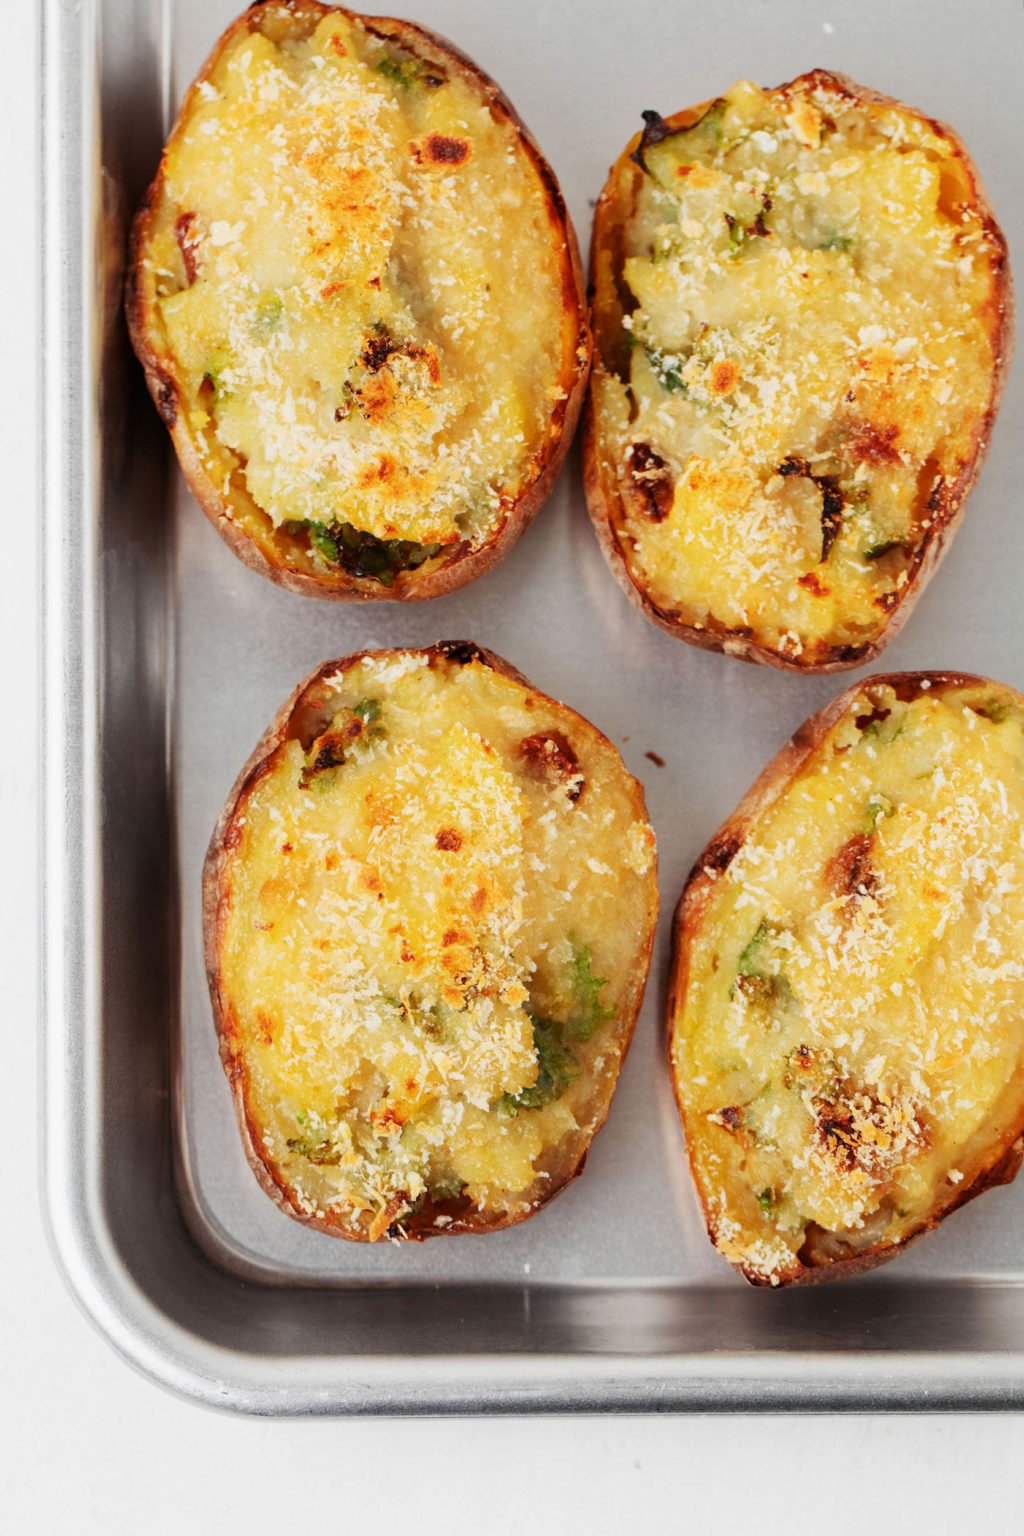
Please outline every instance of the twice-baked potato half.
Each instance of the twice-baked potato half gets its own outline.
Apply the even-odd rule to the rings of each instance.
[[[211,843],[203,878],[207,966],[217,1026],[249,1161],[266,1191],[292,1216],[334,1235],[364,1241],[494,1230],[531,1216],[581,1170],[590,1141],[604,1120],[643,996],[657,912],[656,854],[642,791],[609,741],[580,715],[538,692],[497,656],[464,642],[355,655],[319,668],[283,708],[240,775]]]
[[[1024,696],[996,682],[947,672],[878,675],[851,688],[801,728],[765,772],[698,861],[677,910],[669,1020],[670,1065],[696,1184],[713,1244],[753,1283],[777,1285],[855,1273],[888,1259],[968,1199],[1017,1175],[1024,1145]]]
[[[1011,291],[1006,246],[964,145],[950,129],[842,77],[816,70],[772,91],[741,81],[724,96],[664,120],[652,111],[610,174],[595,215],[592,250],[595,362],[587,410],[584,453],[588,504],[605,554],[631,598],[659,625],[690,643],[796,671],[829,671],[858,665],[875,656],[902,623],[954,533],[988,442],[1011,347]]]
[[[127,304],[131,336],[191,489],[222,537],[246,564],[291,590],[322,597],[416,599],[438,596],[476,577],[505,553],[546,499],[576,423],[591,347],[575,238],[555,176],[499,88],[450,45],[411,23],[359,15],[312,0],[268,0],[252,7],[225,32],[188,93],[134,227]]]

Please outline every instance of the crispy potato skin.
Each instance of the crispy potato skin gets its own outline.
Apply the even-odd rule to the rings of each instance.
[[[291,1186],[266,1151],[243,1062],[231,1047],[236,1028],[232,1007],[221,985],[220,953],[227,902],[225,871],[237,834],[237,823],[257,783],[267,772],[280,745],[298,732],[301,714],[322,681],[370,656],[384,659],[398,652],[365,650],[320,666],[296,688],[260,739],[233,786],[210,841],[202,875],[202,922],[207,977],[222,1063],[230,1085],[246,1158],[261,1187],[281,1211],[303,1224],[327,1234],[358,1242],[371,1242],[366,1230],[333,1213],[330,1217],[302,1209]],[[584,1170],[589,1144],[560,1179],[552,1179],[543,1196],[524,1211],[498,1217],[474,1210],[455,1216],[446,1228],[435,1227],[431,1203],[403,1224],[403,1241],[424,1241],[428,1238],[493,1231],[518,1224],[535,1214]],[[535,690],[527,678],[498,655],[470,641],[440,642],[424,652],[437,662],[480,663],[531,690],[535,697],[563,714],[568,726],[579,718],[573,711]],[[626,999],[621,1066],[631,1043],[644,994],[658,916],[657,888],[652,881],[652,897],[646,916],[645,948],[630,981]],[[648,818],[642,785],[633,780],[633,790],[637,815]],[[603,1126],[613,1097],[611,1093],[594,1134]],[[591,727],[612,753],[617,751],[608,739]]]
[[[683,1129],[687,1134],[687,1115],[672,1059],[674,1023],[687,994],[690,948],[705,919],[717,873],[725,869],[743,845],[752,827],[789,788],[831,729],[840,721],[856,697],[868,686],[889,685],[901,699],[913,699],[922,692],[922,683],[928,683],[932,696],[967,685],[995,686],[989,680],[972,674],[944,671],[876,674],[847,689],[822,710],[804,722],[767,766],[698,858],[686,882],[674,914],[669,989],[666,1016],[666,1043],[670,1078]],[[969,1185],[951,1190],[948,1198],[921,1221],[920,1226],[898,1245],[882,1243],[858,1252],[838,1243],[836,1254],[811,1265],[800,1262],[778,1278],[778,1287],[856,1276],[891,1260],[926,1233],[935,1230],[950,1213],[986,1191],[1013,1181],[1024,1162],[1024,1101],[1016,1124],[1008,1136],[991,1148],[990,1159]],[[697,1167],[691,1156],[690,1166],[712,1244],[717,1236]],[[775,1288],[762,1274],[739,1267],[749,1284]]]
[[[582,420],[584,483],[588,509],[602,550],[617,580],[635,606],[663,630],[695,646],[791,672],[835,673],[871,663],[897,634],[930,579],[958,529],[969,494],[981,470],[1004,389],[1013,346],[1014,295],[1006,241],[994,215],[975,164],[960,136],[948,125],[913,110],[904,103],[860,85],[843,74],[813,69],[777,90],[823,84],[856,102],[893,107],[917,117],[951,145],[969,179],[973,201],[1000,253],[994,294],[989,313],[995,363],[989,405],[975,433],[973,453],[963,462],[956,480],[917,548],[899,604],[893,608],[874,642],[865,644],[833,647],[823,661],[803,661],[782,655],[751,632],[728,629],[709,616],[706,627],[699,630],[655,602],[634,571],[624,552],[622,529],[624,510],[618,490],[602,461],[593,389],[589,390]],[[631,160],[642,139],[636,133],[612,167],[596,208],[590,252],[591,287],[595,286],[599,254],[615,244],[617,204],[624,200],[623,190],[644,174]],[[712,103],[708,100],[664,119],[668,128],[679,129],[697,121]],[[595,341],[595,372],[606,366],[599,315],[592,319]]]
[[[532,478],[485,543],[468,551],[459,546],[449,560],[429,569],[398,572],[390,589],[371,578],[356,577],[340,569],[330,572],[296,568],[293,541],[276,529],[264,513],[258,540],[231,519],[232,506],[207,473],[195,438],[188,425],[171,358],[161,352],[153,306],[144,284],[141,264],[156,211],[164,194],[162,163],[133,221],[128,252],[125,309],[130,336],[156,407],[170,433],[188,486],[219,535],[245,565],[293,593],[337,601],[418,601],[445,595],[482,575],[508,552],[548,499],[575,430],[583,402],[592,349],[578,243],[557,179],[531,134],[499,87],[451,42],[416,24],[386,17],[369,17],[315,0],[284,0],[300,25],[313,26],[323,17],[340,10],[380,38],[393,40],[415,56],[425,46],[476,90],[496,120],[508,122],[543,183],[553,238],[563,244],[563,308],[577,338],[559,384],[565,395],[551,409],[555,433],[535,459]],[[237,35],[254,30],[261,0],[256,0],[220,37],[182,103],[173,132],[189,115],[201,86]],[[249,513],[260,510],[247,499]]]

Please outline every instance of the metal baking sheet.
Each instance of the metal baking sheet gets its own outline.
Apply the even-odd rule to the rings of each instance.
[[[45,330],[45,1126],[47,1206],[56,1253],[82,1306],[127,1359],[177,1391],[205,1402],[260,1413],[1000,1406],[1024,1405],[1024,1179],[973,1204],[894,1265],[861,1280],[779,1295],[747,1288],[708,1247],[689,1180],[661,1051],[669,918],[690,863],[770,755],[845,680],[791,677],[692,649],[657,631],[627,604],[605,567],[585,516],[576,451],[538,521],[500,567],[466,590],[426,605],[341,608],[287,595],[241,567],[190,502],[127,346],[118,302],[126,218],[153,171],[174,104],[236,6],[225,0],[44,0]],[[466,637],[489,646],[601,726],[645,785],[660,847],[663,913],[644,1012],[612,1108],[583,1177],[529,1223],[503,1233],[401,1246],[352,1246],[302,1228],[275,1211],[246,1168],[217,1054],[202,968],[198,875],[208,835],[237,769],[286,693],[316,664],[354,649]],[[1013,249],[1024,232],[1017,106],[1024,14],[1014,0],[860,0],[718,0],[714,3],[419,0],[414,18],[452,38],[500,81],[554,163],[585,250],[593,199],[643,108],[678,109],[747,76],[773,84],[815,65],[836,68],[956,124],[976,157]],[[1024,522],[1019,515],[1021,370],[1011,378],[991,455],[954,548],[883,664],[976,670],[1024,687],[1024,631],[1019,594]]]

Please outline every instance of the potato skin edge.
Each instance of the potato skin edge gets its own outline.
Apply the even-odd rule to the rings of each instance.
[[[988,406],[974,433],[974,449],[945,495],[945,505],[919,543],[899,600],[872,641],[856,645],[831,646],[820,661],[786,657],[751,633],[730,630],[710,619],[703,630],[687,623],[659,606],[628,564],[618,531],[625,510],[612,477],[603,473],[593,383],[588,390],[583,415],[584,488],[588,510],[606,560],[627,597],[656,625],[688,644],[790,672],[824,674],[844,671],[873,662],[899,631],[930,580],[960,526],[966,503],[986,458],[1006,382],[1014,341],[1014,296],[1007,241],[995,217],[976,166],[962,139],[952,128],[894,98],[861,86],[846,75],[815,68],[774,89],[783,91],[799,85],[823,85],[866,105],[894,107],[920,120],[948,142],[968,177],[972,199],[998,251],[992,309],[993,373]],[[631,169],[631,157],[642,139],[639,133],[632,138],[610,171],[595,211],[589,263],[591,292],[596,284],[597,263],[604,239],[604,218],[620,174]],[[682,127],[697,119],[711,103],[706,101],[665,118],[670,128]],[[599,324],[593,316],[594,371],[603,370]]]
[[[337,12],[351,18],[376,36],[396,41],[415,55],[423,43],[475,89],[496,118],[509,123],[518,145],[534,165],[545,191],[545,206],[552,229],[564,240],[563,309],[572,313],[577,334],[571,366],[557,384],[567,395],[550,413],[557,429],[533,462],[541,467],[485,543],[431,570],[398,572],[391,588],[341,570],[321,575],[295,570],[266,551],[229,516],[231,497],[225,498],[207,472],[179,406],[181,394],[168,356],[159,351],[152,307],[147,304],[141,274],[143,252],[163,190],[163,158],[131,225],[126,275],[125,310],[129,334],[157,410],[169,430],[185,480],[204,514],[241,563],[289,591],[330,601],[419,601],[445,595],[482,575],[511,549],[547,500],[574,435],[583,402],[592,353],[582,266],[577,239],[556,176],[524,123],[500,88],[454,44],[417,24],[386,17],[368,16],[317,0],[283,0],[298,18],[320,18]],[[198,90],[236,36],[253,29],[252,13],[261,7],[257,0],[223,32],[183,99],[172,133],[190,112]]]
[[[365,1230],[302,1210],[290,1186],[265,1152],[257,1118],[249,1106],[245,1065],[231,1050],[234,1025],[231,1008],[219,985],[219,956],[226,900],[225,873],[233,824],[281,743],[288,738],[289,727],[306,698],[324,678],[341,673],[367,657],[390,658],[409,653],[405,648],[359,651],[319,666],[296,687],[263,733],[235,781],[211,837],[202,872],[202,926],[206,973],[221,1061],[230,1085],[245,1156],[260,1186],[280,1210],[302,1224],[338,1238],[364,1243],[370,1241]],[[440,1229],[413,1216],[398,1241],[424,1241],[430,1238],[490,1232],[513,1226],[535,1215],[583,1172],[592,1141],[606,1122],[621,1070],[631,1045],[646,988],[658,917],[657,883],[652,883],[652,896],[646,915],[647,940],[627,993],[621,1058],[604,1111],[574,1165],[557,1180],[551,1178],[541,1199],[532,1202],[527,1210],[496,1217],[475,1212]],[[471,642],[441,642],[429,647],[408,649],[438,660],[460,663],[479,661],[493,671],[531,690],[532,694],[571,720],[585,719],[574,710],[536,689],[523,674],[495,653]],[[649,824],[643,785],[623,768],[632,783],[635,812]],[[590,721],[584,721],[618,758],[617,748]],[[655,855],[651,882],[656,882],[657,860]]]
[[[1024,705],[1024,696],[1008,686],[977,675],[944,670],[875,674],[847,688],[820,711],[805,721],[770,761],[698,857],[684,885],[673,916],[669,986],[666,1010],[665,1043],[670,1081],[687,1148],[688,1163],[709,1239],[717,1249],[716,1232],[690,1148],[685,1110],[673,1058],[676,1015],[686,999],[690,945],[701,929],[717,876],[741,848],[753,826],[779,800],[856,698],[870,687],[892,685],[902,697],[917,698],[923,691],[939,697],[944,690],[976,685],[998,688]],[[773,1289],[854,1277],[893,1259],[928,1232],[936,1229],[949,1214],[991,1188],[1013,1181],[1024,1161],[1024,1100],[1014,1129],[992,1148],[989,1162],[968,1186],[952,1190],[948,1200],[922,1218],[920,1225],[899,1244],[884,1243],[815,1265],[797,1264],[779,1276],[776,1284],[736,1262],[726,1259],[751,1285]]]

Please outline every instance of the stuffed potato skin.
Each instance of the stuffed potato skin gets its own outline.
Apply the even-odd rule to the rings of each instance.
[[[596,356],[584,421],[584,469],[588,506],[604,554],[627,595],[653,622],[689,643],[792,671],[835,672],[873,660],[901,626],[954,534],[988,446],[1012,347],[1012,287],[1005,243],[965,145],[949,127],[842,77],[818,69],[768,93],[742,82],[725,96],[662,120],[654,112],[613,167],[597,208],[590,254]],[[912,333],[920,319],[891,283],[892,314],[870,313],[870,297],[886,240],[902,256],[908,290],[929,266],[911,247],[912,221],[951,246],[929,275],[938,293],[948,257],[975,251],[971,301],[950,309],[936,335],[887,334],[890,317]],[[857,137],[884,132],[917,147],[928,194],[908,181],[905,230],[867,176],[861,193]],[[672,186],[672,174],[690,171],[679,227],[655,231],[653,256],[643,259],[638,208]],[[706,127],[730,115],[768,123],[747,136],[752,186],[746,187]],[[833,118],[839,119],[852,152],[815,166]],[[673,239],[701,247],[703,265],[673,278]],[[830,325],[850,355],[803,363]],[[971,345],[943,376],[936,360],[966,324]],[[696,325],[708,307],[697,337],[673,333],[689,305]],[[853,197],[876,218],[877,230],[860,231]],[[731,197],[754,199],[735,213],[717,206]],[[973,376],[962,411],[957,404],[968,362]],[[650,417],[637,419],[637,402],[649,397]],[[749,144],[766,144],[764,168]]]
[[[593,1136],[604,1121],[643,995],[657,914],[656,854],[641,790],[607,739],[574,712],[540,694],[499,658],[467,641],[417,651],[363,652],[322,667],[301,685],[266,732],[235,785],[211,842],[204,871],[204,928],[211,999],[247,1157],[261,1185],[288,1215],[326,1232],[357,1241],[396,1240],[495,1230],[531,1216],[581,1171]]]
[[[968,1200],[1015,1177],[1024,1157],[1024,1040],[1019,1037],[1024,972],[1014,957],[1021,916],[1024,734],[1024,696],[987,679],[953,672],[878,675],[852,687],[803,725],[767,768],[695,864],[675,913],[667,1031],[669,1065],[691,1168],[712,1244],[754,1285],[786,1286],[854,1275],[889,1260]],[[792,837],[797,815],[806,835]]]
[[[294,592],[342,600],[419,600],[444,594],[480,575],[506,553],[547,499],[575,427],[589,367],[590,341],[575,235],[552,169],[500,90],[452,45],[412,23],[359,15],[312,0],[267,0],[244,13],[222,36],[189,92],[133,228],[126,306],[132,340],[192,491],[219,534],[246,565]],[[341,146],[323,168],[307,163],[321,121]],[[233,164],[230,202],[216,156]],[[520,210],[514,223],[503,208],[502,185]],[[242,109],[252,115],[251,144],[237,120]],[[493,249],[504,248],[502,266],[492,268]],[[302,110],[313,125],[300,133]]]

